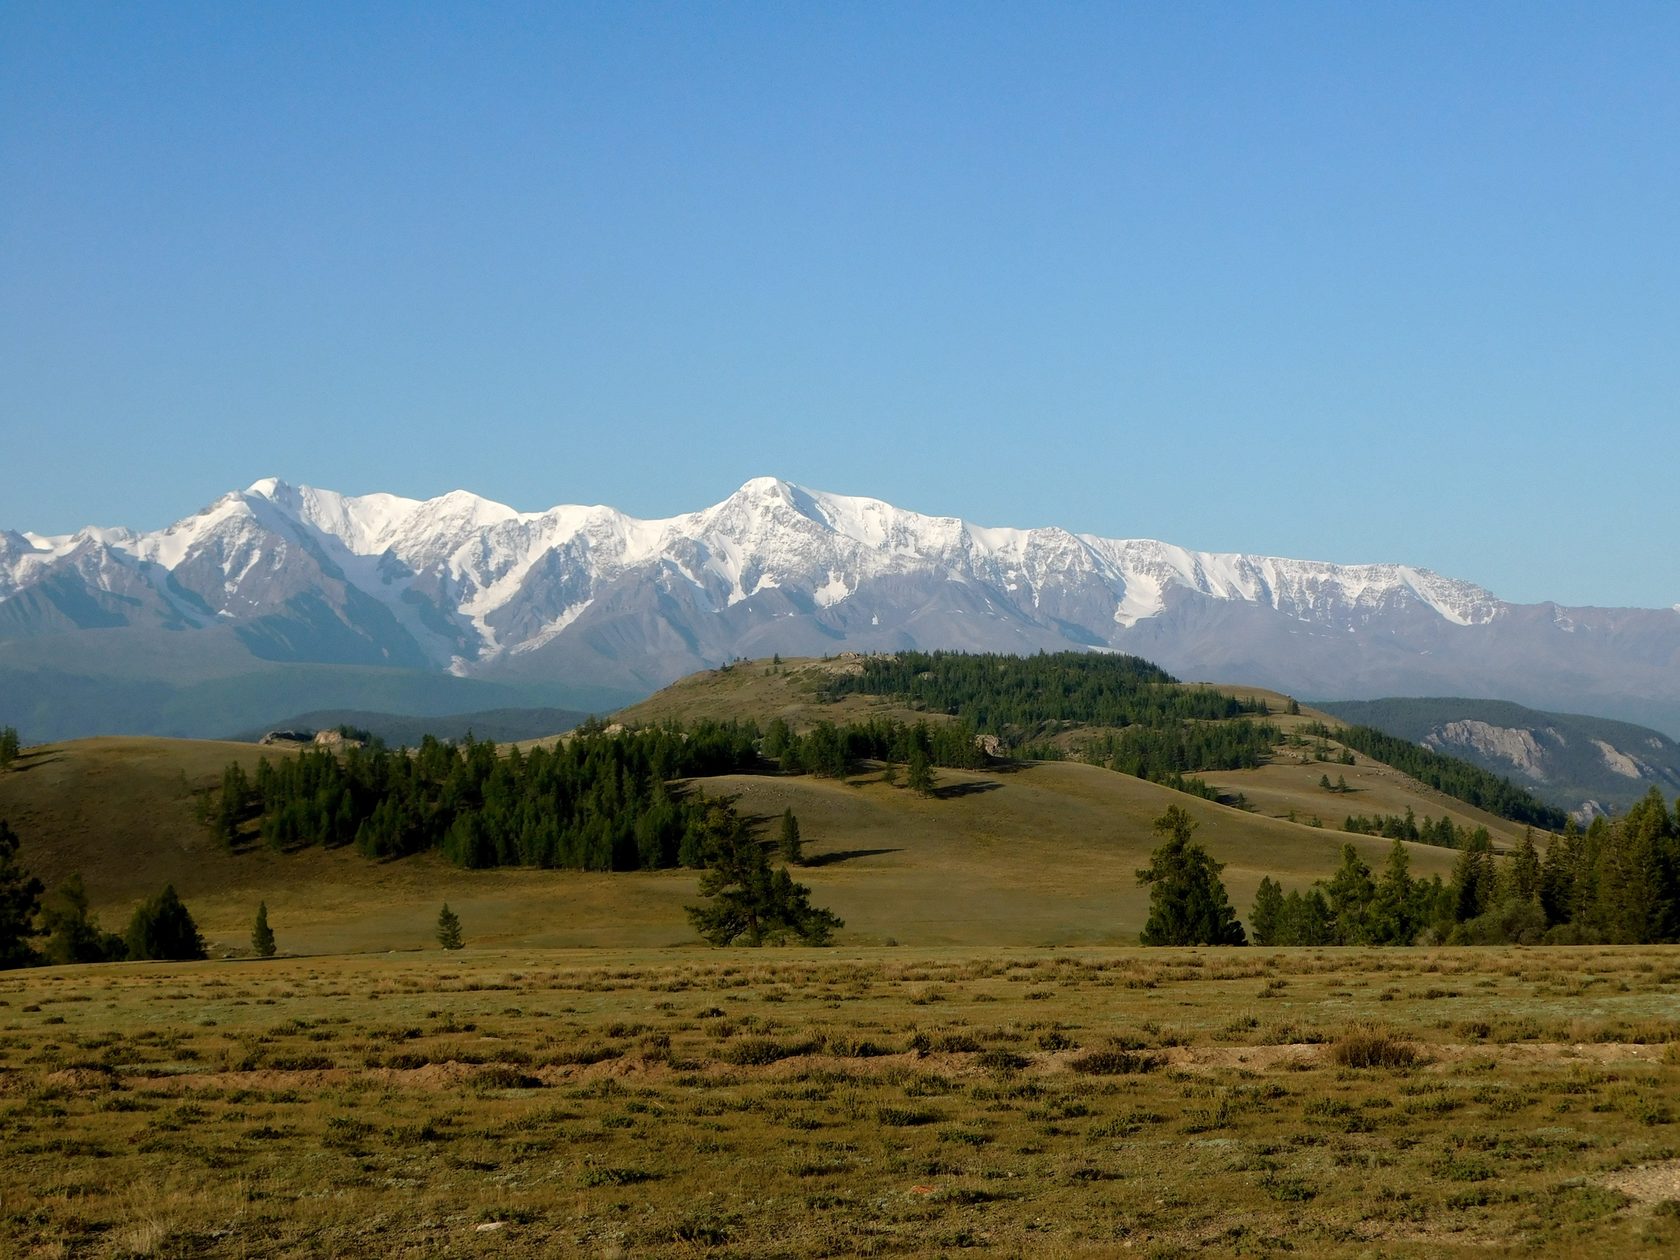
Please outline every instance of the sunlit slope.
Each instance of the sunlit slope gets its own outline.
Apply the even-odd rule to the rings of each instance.
[[[469,942],[485,945],[659,947],[694,941],[681,909],[696,897],[693,873],[605,874],[520,870],[464,871],[429,856],[377,864],[349,850],[227,853],[195,816],[193,791],[212,785],[229,759],[250,767],[263,752],[248,746],[186,741],[101,739],[33,749],[19,769],[0,776],[0,811],[22,835],[24,861],[50,883],[81,870],[106,927],[119,927],[138,899],[172,881],[218,948],[244,947],[258,900],[265,900],[282,948],[299,952],[404,949],[429,945],[439,905],[447,900],[462,918]],[[867,771],[846,782],[799,777],[739,775],[698,781],[699,791],[737,797],[743,811],[770,823],[789,807],[799,818],[811,863],[798,876],[848,922],[842,941],[1036,945],[1134,941],[1147,907],[1134,876],[1156,841],[1149,824],[1171,804],[1183,805],[1200,824],[1198,835],[1227,867],[1225,879],[1241,914],[1264,873],[1298,886],[1331,871],[1346,835],[1218,806],[1113,772],[1073,763],[1042,763],[992,773],[940,771],[938,796],[923,799]],[[1447,873],[1453,853],[1410,845],[1417,874]],[[1387,841],[1351,838],[1373,867],[1385,860]]]

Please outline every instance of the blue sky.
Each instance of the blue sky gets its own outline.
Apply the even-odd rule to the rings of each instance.
[[[1481,582],[1508,599],[1663,606],[1680,601],[1680,6],[1507,4],[91,4],[8,0],[0,25],[0,526],[60,533],[90,522],[155,528],[259,477],[424,497],[460,486],[523,508],[602,501],[648,517],[704,506],[760,473],[977,520],[1339,561],[1402,560]]]

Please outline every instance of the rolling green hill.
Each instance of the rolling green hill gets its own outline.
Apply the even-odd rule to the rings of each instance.
[[[1452,800],[1368,758],[1321,762],[1308,741],[1286,742],[1302,725],[1326,719],[1312,710],[1286,714],[1287,698],[1240,687],[1227,690],[1242,700],[1267,699],[1282,742],[1264,765],[1206,773],[1214,791],[1249,804],[1237,809],[1077,760],[996,762],[975,770],[940,769],[936,794],[926,798],[887,782],[880,762],[859,762],[843,779],[761,772],[696,779],[691,787],[735,799],[740,811],[766,826],[789,808],[799,817],[811,864],[799,873],[816,900],[847,919],[842,939],[858,943],[989,944],[1123,943],[1136,939],[1148,900],[1134,877],[1157,842],[1150,825],[1170,804],[1182,805],[1200,825],[1197,835],[1223,863],[1233,902],[1244,913],[1263,874],[1296,888],[1330,873],[1348,841],[1379,867],[1390,842],[1338,831],[1343,814],[1447,815],[1461,828],[1486,827],[1500,848],[1516,843],[1523,828]],[[230,853],[201,819],[200,799],[215,790],[230,761],[252,772],[260,759],[295,755],[244,744],[128,738],[32,747],[0,780],[0,812],[23,837],[22,859],[51,884],[79,870],[107,926],[119,926],[137,901],[173,881],[216,947],[242,948],[257,901],[265,900],[283,950],[310,951],[412,949],[430,941],[437,908],[445,899],[461,914],[469,939],[478,944],[656,946],[694,943],[681,907],[695,898],[695,872],[686,870],[607,873],[513,868],[466,871],[431,853],[373,862],[350,847],[273,852],[255,842]],[[836,694],[828,684],[858,661],[738,664],[696,676],[619,715],[621,721],[781,719],[799,727],[882,716],[950,723],[895,696]],[[1449,849],[1411,845],[1415,873],[1447,875],[1455,856]],[[1331,792],[1320,786],[1328,768],[1347,790]]]

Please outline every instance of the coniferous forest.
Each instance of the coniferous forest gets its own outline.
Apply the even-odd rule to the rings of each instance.
[[[1506,779],[1463,760],[1438,753],[1422,746],[1366,726],[1351,726],[1333,730],[1317,722],[1308,726],[1305,733],[1332,738],[1451,796],[1508,819],[1554,831],[1562,829],[1566,820],[1565,811],[1537,800],[1529,792]]]
[[[1450,881],[1412,879],[1401,838],[1397,836],[1383,872],[1373,873],[1351,845],[1344,846],[1341,866],[1332,877],[1286,895],[1272,879],[1263,880],[1247,924],[1256,943],[1275,945],[1398,945],[1432,941],[1459,944],[1680,943],[1680,820],[1655,788],[1616,821],[1598,818],[1582,833],[1571,820],[1541,855],[1530,832],[1512,852],[1497,858],[1486,829],[1459,834],[1460,855]]]
[[[467,868],[518,865],[598,870],[652,869],[701,863],[709,801],[679,785],[685,779],[761,769],[842,778],[866,760],[919,767],[978,768],[988,760],[977,736],[984,731],[1009,755],[1056,758],[1068,754],[1049,737],[1072,728],[1097,728],[1076,749],[1083,760],[1201,796],[1217,795],[1195,773],[1260,765],[1280,738],[1263,699],[1240,700],[1206,687],[1188,686],[1136,657],[1075,653],[1029,657],[909,652],[871,659],[828,682],[826,700],[856,693],[889,696],[949,720],[906,722],[884,717],[796,730],[779,717],[762,730],[754,722],[701,722],[628,731],[590,722],[552,747],[504,750],[469,737],[458,745],[427,738],[411,753],[381,746],[306,749],[293,758],[262,763],[253,777],[229,765],[214,810],[214,824],[233,845],[255,824],[263,842],[277,849],[351,845],[376,860],[432,850]],[[1435,787],[1522,821],[1562,824],[1527,794],[1473,766],[1370,732],[1403,768],[1414,767]],[[1349,820],[1348,830],[1392,832],[1390,821]],[[916,789],[926,795],[931,779],[919,769]]]

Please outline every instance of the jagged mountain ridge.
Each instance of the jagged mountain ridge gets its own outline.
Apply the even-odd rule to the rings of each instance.
[[[1079,647],[1137,652],[1184,676],[1232,678],[1309,695],[1360,696],[1446,690],[1533,700],[1553,676],[1571,692],[1543,698],[1652,721],[1651,704],[1680,726],[1680,614],[1670,610],[1595,610],[1507,604],[1476,585],[1400,564],[1350,566],[1270,557],[1196,552],[1153,540],[1110,540],[1057,528],[995,529],[758,477],[712,508],[660,520],[638,520],[607,506],[563,506],[527,513],[459,491],[425,501],[384,494],[352,496],[264,480],[156,533],[92,528],[64,537],[0,533],[0,665],[53,660],[59,643],[86,673],[89,657],[122,656],[124,638],[145,634],[153,656],[215,640],[220,657],[432,670],[509,683],[572,679],[635,694],[736,656],[927,647],[1017,651]]]

